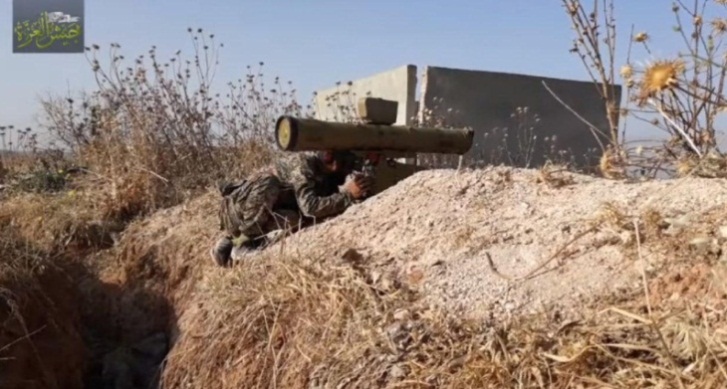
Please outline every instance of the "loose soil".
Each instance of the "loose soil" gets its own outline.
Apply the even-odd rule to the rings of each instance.
[[[180,337],[169,356],[163,379],[167,387],[287,387],[332,388],[347,384],[351,387],[566,387],[600,381],[615,387],[643,387],[645,374],[652,374],[651,383],[674,381],[672,369],[687,369],[690,380],[712,388],[722,377],[720,371],[704,359],[720,344],[702,340],[725,327],[719,308],[725,304],[725,284],[716,273],[725,240],[720,228],[725,217],[726,181],[685,177],[679,180],[627,183],[570,174],[499,167],[473,171],[432,170],[418,173],[377,196],[350,208],[342,215],[302,231],[263,252],[242,259],[233,270],[215,268],[202,250],[195,259],[205,267],[189,304],[178,308]],[[647,319],[685,311],[658,327],[679,360],[664,358],[661,340]],[[208,218],[195,218],[194,228],[216,230],[216,220],[211,210]],[[186,221],[173,219],[168,223],[186,229]],[[214,209],[214,194],[204,202]],[[204,237],[212,245],[213,234]]]
[[[727,198],[727,181],[695,178],[664,181],[626,183],[561,172],[545,178],[542,171],[497,167],[472,171],[435,170],[418,173],[374,198],[354,206],[343,215],[294,235],[276,249],[302,256],[330,257],[332,253],[342,254],[353,248],[370,266],[379,267],[379,272],[416,287],[427,294],[431,302],[457,314],[479,317],[522,314],[554,309],[572,310],[581,301],[639,284],[643,270],[651,273],[663,264],[663,256],[654,241],[647,238],[650,227],[658,230],[659,237],[690,233],[690,223],[696,223],[705,212],[724,209]],[[641,224],[638,242],[632,220],[637,217],[647,220]]]

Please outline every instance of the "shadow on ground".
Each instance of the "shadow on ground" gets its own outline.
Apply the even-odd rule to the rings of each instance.
[[[0,356],[0,387],[9,389],[22,388],[152,388],[158,386],[159,368],[170,347],[170,334],[176,332],[176,321],[173,310],[163,295],[144,290],[138,283],[123,284],[103,281],[82,260],[67,254],[51,254],[20,238],[11,231],[3,231],[0,240]]]

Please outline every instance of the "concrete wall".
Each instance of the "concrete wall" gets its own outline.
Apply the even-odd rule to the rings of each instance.
[[[320,120],[343,121],[356,117],[355,111],[358,98],[370,96],[398,101],[398,115],[396,124],[404,125],[409,124],[411,119],[416,116],[416,65],[407,65],[398,68],[353,81],[350,85],[343,83],[339,86],[317,92],[315,99],[316,118]]]
[[[570,112],[549,93],[542,83],[544,81],[560,98],[588,121],[607,134],[609,128],[603,103],[594,85],[590,82],[554,79],[534,76],[427,66],[422,77],[420,102],[416,100],[417,68],[413,65],[407,65],[318,92],[315,100],[317,119],[339,121],[352,120],[356,115],[356,103],[359,97],[371,96],[399,101],[397,124],[406,125],[420,123],[428,125],[446,125],[456,127],[472,127],[475,131],[475,140],[472,149],[464,158],[465,165],[504,164],[525,167],[540,167],[546,160],[566,161],[583,168],[597,165],[601,147],[587,126]],[[419,163],[441,167],[454,167],[459,161],[458,156],[419,155]],[[528,109],[520,115],[530,123],[524,123],[513,116],[520,106]],[[617,87],[617,100],[621,101],[621,87]]]
[[[604,105],[593,83],[494,72],[463,70],[438,67],[427,67],[423,75],[420,120],[428,114],[431,120],[443,119],[450,125],[472,127],[475,131],[475,142],[472,149],[466,156],[466,164],[495,163],[535,167],[544,163],[547,157],[556,154],[569,159],[579,167],[594,166],[599,156],[600,147],[588,127],[553,97],[543,85],[543,81],[567,104],[592,124],[607,133],[609,128]],[[518,123],[512,116],[518,107],[527,107],[531,123],[519,128]],[[621,86],[617,90],[617,100],[621,100]],[[451,157],[447,166],[456,162]],[[540,117],[535,123],[535,115]]]

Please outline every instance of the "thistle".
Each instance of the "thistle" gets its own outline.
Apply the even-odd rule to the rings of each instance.
[[[634,36],[634,41],[641,43],[645,42],[649,39],[649,35],[645,32],[640,32]]]
[[[620,70],[620,74],[622,78],[627,80],[632,78],[633,74],[633,69],[631,65],[623,65]]]
[[[717,18],[711,22],[714,31],[718,34],[724,34],[727,30],[727,21],[723,18]]]
[[[678,78],[685,70],[684,62],[680,60],[664,60],[657,61],[646,68],[641,84],[641,98],[645,99],[667,89],[671,89],[678,85]]]

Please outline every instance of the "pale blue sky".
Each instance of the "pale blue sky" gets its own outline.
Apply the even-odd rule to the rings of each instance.
[[[192,49],[186,27],[202,27],[224,43],[216,82],[218,87],[243,76],[246,65],[264,61],[267,75],[293,81],[306,103],[313,90],[328,87],[337,81],[347,81],[406,64],[428,65],[530,74],[551,77],[585,80],[588,75],[576,55],[568,53],[573,35],[559,0],[440,0],[398,1],[370,0],[366,1],[302,0],[212,0],[204,1],[182,0],[85,0],[86,45],[97,43],[106,48],[110,42],[120,42],[125,58],[134,58],[156,44],[163,60],[179,49],[190,55]],[[11,48],[12,0],[0,0],[0,37],[0,75],[0,125],[13,124],[17,127],[37,127],[34,115],[39,112],[38,97],[46,92],[65,93],[69,88],[73,91],[93,86],[92,74],[84,54],[13,54]],[[671,30],[674,21],[668,0],[616,0],[616,14],[620,27],[619,65],[624,62],[631,23],[652,35],[654,54],[659,57],[673,56],[682,46],[679,36]],[[646,60],[653,59],[639,49],[634,58]]]

